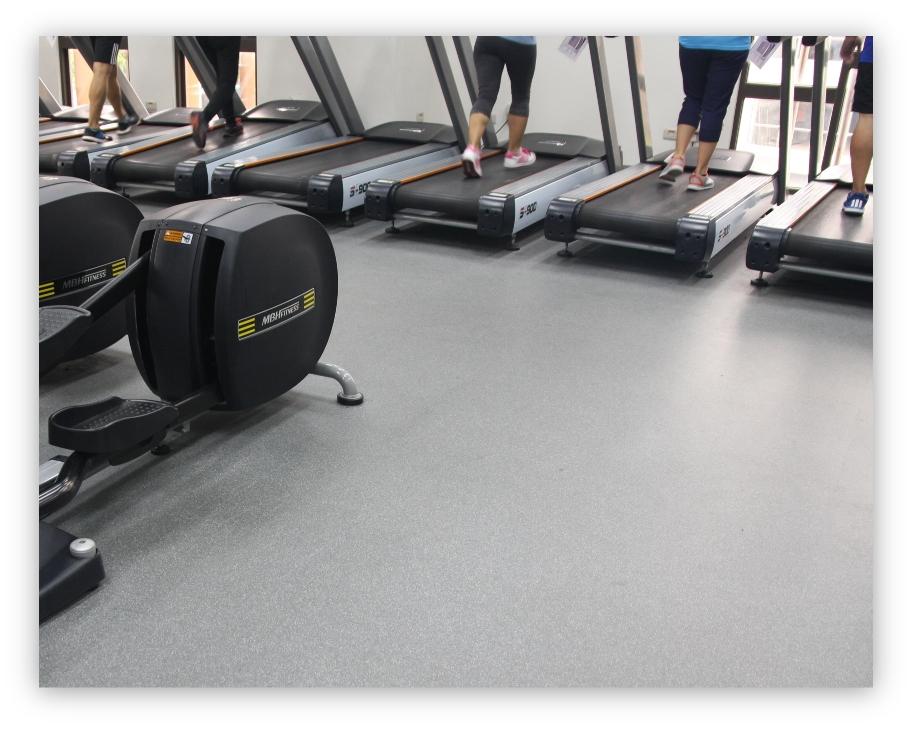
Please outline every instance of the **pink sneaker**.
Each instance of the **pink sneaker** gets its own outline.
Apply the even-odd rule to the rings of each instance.
[[[505,156],[504,161],[504,167],[512,169],[527,166],[533,164],[536,160],[536,156],[534,152],[524,147],[520,147],[519,152],[514,152],[508,151]]]
[[[467,146],[462,155],[463,167],[465,176],[471,178],[482,178],[481,157],[479,148],[471,145]]]
[[[685,160],[683,156],[678,156],[673,154],[666,159],[666,166],[659,174],[659,180],[664,183],[669,184],[673,184],[684,171]]]
[[[708,175],[700,175],[695,172],[690,175],[687,190],[694,191],[703,191],[708,190],[714,187],[714,180]]]

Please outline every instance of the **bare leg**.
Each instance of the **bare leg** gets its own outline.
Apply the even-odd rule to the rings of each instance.
[[[870,167],[873,155],[873,114],[859,114],[855,130],[853,134],[850,146],[851,164],[853,183],[852,188],[853,192],[863,193],[867,192],[866,185],[866,180]]]
[[[708,166],[713,153],[717,146],[718,142],[712,142],[700,141],[698,151],[698,162],[695,171],[699,175],[704,176],[708,174]]]
[[[687,149],[696,130],[696,127],[685,124],[678,124],[676,135],[675,155],[681,157],[685,156]]]
[[[522,141],[528,121],[528,116],[521,116],[510,114],[507,119],[509,132],[508,151],[518,153],[520,149]]]
[[[470,115],[468,129],[468,144],[477,148],[480,147],[482,138],[485,130],[489,122],[489,117],[479,112],[475,112]]]
[[[110,65],[111,72],[108,77],[106,87],[108,100],[111,104],[118,118],[122,119],[126,116],[126,112],[122,102],[121,94],[117,78],[116,68]]]
[[[93,65],[93,76],[89,91],[89,111],[88,126],[94,129],[98,129],[100,125],[100,119],[105,100],[107,94],[108,78],[113,71],[113,66],[105,63],[95,62]]]

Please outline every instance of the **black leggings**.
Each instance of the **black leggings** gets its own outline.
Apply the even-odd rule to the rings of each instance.
[[[679,46],[679,56],[685,97],[679,116],[678,123],[699,128],[699,139],[703,142],[719,142],[725,114],[733,92],[748,55],[748,51],[731,51],[692,49]]]
[[[529,104],[531,84],[536,62],[536,46],[507,40],[497,36],[478,36],[474,47],[473,56],[478,78],[479,92],[471,111],[490,117],[499,92],[503,70],[505,65],[511,82],[511,104],[509,113],[513,115],[527,117],[529,113]]]
[[[204,122],[208,123],[217,113],[229,124],[233,124],[235,119],[234,100],[235,87],[238,76],[239,57],[241,37],[237,36],[200,36],[198,40],[207,57],[216,71],[217,83],[215,92],[202,112]]]

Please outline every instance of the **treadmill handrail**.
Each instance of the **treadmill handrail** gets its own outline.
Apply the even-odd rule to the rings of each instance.
[[[248,169],[263,165],[306,156],[320,152],[345,146],[365,140],[365,137],[351,137],[339,138],[332,142],[322,144],[318,143],[314,145],[267,157],[251,159],[246,161],[236,161],[232,163],[227,163],[232,167],[238,169]]]
[[[457,162],[448,164],[431,170],[416,174],[398,181],[401,186],[443,173],[461,167],[463,163],[461,159]],[[487,159],[504,153],[503,149],[490,150],[482,151],[481,155],[481,159]]]
[[[838,183],[834,181],[827,182],[815,180],[807,184],[774,209],[758,223],[757,227],[785,230],[793,227],[812,210],[837,187]]]

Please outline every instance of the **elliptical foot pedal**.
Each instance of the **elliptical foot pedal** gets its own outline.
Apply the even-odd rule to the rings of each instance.
[[[43,621],[74,603],[84,595],[98,586],[105,576],[101,556],[92,540],[85,538],[78,538],[58,528],[43,522],[39,522],[39,621]]]
[[[49,442],[53,445],[87,454],[116,454],[149,444],[179,418],[177,407],[163,401],[145,400],[129,400],[113,397],[95,403],[65,408],[51,415],[48,428]]]
[[[63,305],[43,307],[39,309],[39,369],[42,374],[66,358],[68,352],[92,325],[92,314],[82,307]]]

